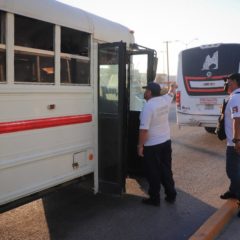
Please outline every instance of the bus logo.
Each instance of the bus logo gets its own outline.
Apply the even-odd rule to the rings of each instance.
[[[212,56],[212,57],[209,55],[207,55],[203,64],[202,70],[205,70],[218,69],[218,51],[216,51]]]

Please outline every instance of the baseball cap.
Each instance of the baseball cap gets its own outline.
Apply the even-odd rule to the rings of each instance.
[[[146,85],[148,86],[144,86],[141,88],[150,90],[153,96],[159,96],[160,94],[161,88],[159,84],[155,82],[150,82]]]
[[[239,84],[240,82],[240,73],[233,73],[223,79],[225,80],[225,81],[229,79],[232,80],[236,80]]]

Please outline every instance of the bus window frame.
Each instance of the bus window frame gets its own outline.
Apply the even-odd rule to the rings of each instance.
[[[65,86],[91,86],[91,60],[90,55],[91,57],[91,52],[92,40],[91,42],[92,37],[90,33],[85,32],[71,28],[67,27],[68,30],[78,31],[79,32],[83,32],[88,38],[88,56],[86,56],[78,54],[74,54],[70,53],[62,52],[62,48],[61,44],[62,40],[62,33],[61,35],[62,28],[66,28],[65,29],[67,28],[63,26],[60,26],[60,31],[59,35],[60,39],[60,44],[59,48],[60,54],[60,85]],[[71,61],[72,60],[80,60],[88,62],[89,70],[89,72],[88,83],[75,83],[71,77],[71,71],[69,65]],[[67,81],[63,82],[62,79],[62,71],[61,73],[62,65],[62,60],[67,60],[68,69],[67,70]],[[70,61],[70,62],[68,61],[69,59]]]
[[[0,65],[1,69],[0,70],[0,84],[5,84],[7,83],[6,68],[7,63],[6,62],[6,54],[7,56],[6,49],[6,12],[2,11],[0,11],[1,23],[0,21],[1,27],[0,31],[1,30],[0,37],[1,35],[0,42],[0,53],[4,55],[5,52],[5,62],[3,66]]]
[[[68,76],[67,81],[68,82],[62,82],[62,77],[60,72],[60,84],[64,86],[68,86],[70,85],[77,86],[75,85],[84,86],[90,86],[91,84],[91,78],[90,80],[91,72],[91,66],[90,57],[88,57],[72,54],[66,53],[62,53],[61,51],[60,56],[60,66],[61,64],[60,70],[62,66],[61,60],[69,60],[71,61],[73,59],[78,60],[82,60],[83,62],[87,62],[89,65],[89,82],[87,83],[77,83],[71,82],[71,72],[68,65],[67,76]],[[69,62],[66,63],[69,64]]]
[[[2,65],[0,65],[0,84],[6,84],[7,82],[6,75],[6,45],[4,44],[0,44],[0,54],[3,54],[1,53],[5,54],[5,63],[2,67]],[[5,69],[3,69],[4,67]]]

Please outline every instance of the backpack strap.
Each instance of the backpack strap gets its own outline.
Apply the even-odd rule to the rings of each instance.
[[[226,106],[228,102],[228,99],[227,102],[224,98],[223,100],[222,109],[221,108],[221,113],[224,114]]]

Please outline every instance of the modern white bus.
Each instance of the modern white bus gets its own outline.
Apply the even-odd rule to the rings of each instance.
[[[179,53],[179,61],[177,77],[178,89],[176,97],[177,117],[177,121],[178,125],[183,126],[187,125],[205,127],[206,130],[213,133],[216,127],[218,117],[220,114],[220,107],[226,95],[224,91],[224,77],[232,73],[240,71],[240,44],[215,44],[211,45],[205,45],[185,50]]]
[[[104,192],[120,194],[125,190],[125,179],[128,174],[139,169],[136,151],[139,113],[143,104],[142,86],[155,78],[157,59],[155,50],[138,45],[134,41],[133,31],[121,25],[73,7],[58,2],[54,0],[2,0],[0,4],[0,210],[4,211],[41,196],[45,191],[58,186],[78,180],[83,176],[90,175],[93,179],[94,192]]]

